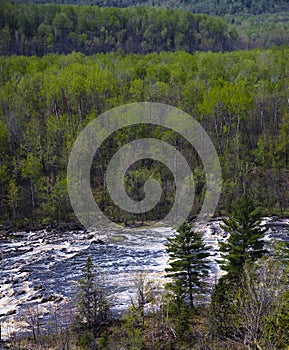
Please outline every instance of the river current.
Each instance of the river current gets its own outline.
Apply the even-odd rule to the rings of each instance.
[[[134,293],[133,280],[136,273],[142,271],[146,271],[150,279],[164,281],[164,270],[167,265],[168,259],[164,245],[168,237],[174,234],[172,229],[163,227],[153,228],[124,229],[103,231],[99,230],[60,233],[56,231],[18,232],[9,239],[0,242],[2,258],[0,276],[1,285],[0,316],[3,339],[11,336],[14,332],[25,333],[30,329],[27,320],[27,314],[34,313],[37,306],[37,316],[44,324],[51,315],[51,310],[57,310],[64,320],[70,305],[74,305],[77,288],[77,282],[80,278],[82,269],[89,256],[103,275],[115,314],[122,313],[127,307]],[[221,220],[213,220],[209,222],[196,224],[195,229],[203,233],[205,241],[210,247],[211,254],[209,258],[211,269],[209,280],[211,287],[221,274],[215,259],[219,258],[218,241],[227,239],[227,234],[220,228]],[[265,218],[262,224],[269,227],[266,238],[288,239],[289,219]]]

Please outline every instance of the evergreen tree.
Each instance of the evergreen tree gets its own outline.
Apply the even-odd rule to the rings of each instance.
[[[227,242],[219,242],[222,260],[219,261],[222,269],[228,272],[228,277],[236,278],[241,275],[243,267],[246,262],[252,262],[262,257],[267,252],[264,248],[265,243],[263,240],[266,229],[260,227],[261,212],[256,209],[252,201],[248,196],[244,196],[233,204],[232,216],[227,219],[224,219],[224,225],[221,226],[224,230],[230,234]]]
[[[194,232],[191,225],[184,223],[178,230],[178,234],[171,238],[168,238],[168,242],[166,244],[166,250],[169,255],[169,261],[170,267],[166,269],[167,275],[165,276],[172,278],[172,282],[167,285],[174,293],[177,297],[180,305],[188,298],[191,307],[194,308],[194,295],[202,292],[206,284],[203,279],[208,275],[209,265],[206,259],[210,254],[208,251],[209,247],[204,244],[202,233]]]
[[[222,260],[218,260],[223,270],[229,273],[222,277],[215,286],[211,297],[212,301],[211,306],[212,327],[218,336],[230,338],[232,332],[231,328],[233,320],[238,312],[238,307],[236,307],[236,298],[239,294],[242,282],[242,278],[244,266],[250,266],[251,263],[261,258],[266,252],[263,239],[266,229],[260,228],[260,223],[261,215],[260,211],[256,209],[251,199],[247,196],[243,196],[240,200],[236,201],[233,205],[232,214],[228,219],[223,219],[224,223],[221,227],[230,234],[227,242],[219,242]]]
[[[84,273],[78,283],[78,293],[77,297],[78,301],[77,305],[78,309],[78,313],[75,324],[75,329],[78,335],[80,335],[79,341],[84,347],[84,345],[89,349],[94,349],[94,339],[98,337],[103,327],[109,324],[111,317],[110,307],[105,294],[105,289],[102,280],[98,276],[96,272],[91,258],[88,258],[82,272]]]

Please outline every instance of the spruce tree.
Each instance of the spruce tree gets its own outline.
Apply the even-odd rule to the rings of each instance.
[[[227,242],[219,242],[222,259],[218,261],[222,269],[228,273],[218,280],[218,282],[215,286],[211,298],[211,313],[212,329],[218,337],[231,339],[232,335],[232,327],[234,327],[234,320],[238,318],[239,311],[237,305],[237,301],[240,300],[240,291],[242,287],[242,278],[245,266],[249,267],[251,263],[258,260],[267,252],[264,248],[265,243],[263,239],[266,229],[260,227],[261,219],[261,212],[257,210],[252,201],[248,196],[244,196],[232,204],[232,215],[227,219],[223,219],[224,223],[221,227],[230,235]]]
[[[80,343],[89,343],[87,345],[89,349],[94,349],[94,339],[98,337],[103,327],[107,325],[110,322],[111,318],[110,306],[106,298],[105,287],[102,280],[98,275],[96,271],[93,262],[89,256],[82,271],[82,277],[78,282],[77,307],[78,311],[74,327],[78,335],[80,335]]]
[[[232,215],[227,219],[223,219],[224,225],[220,226],[230,234],[227,242],[219,242],[222,260],[218,260],[223,270],[228,272],[228,277],[236,278],[242,274],[243,267],[246,262],[252,262],[262,257],[267,252],[264,248],[265,243],[263,239],[267,228],[260,228],[261,218],[261,212],[255,208],[252,200],[247,196],[243,196],[240,200],[236,201],[233,205]]]
[[[181,303],[189,299],[189,304],[191,308],[194,308],[194,295],[202,292],[206,284],[203,279],[208,275],[209,267],[207,259],[210,254],[208,251],[209,247],[204,244],[202,233],[194,232],[191,225],[184,223],[178,230],[176,235],[172,238],[168,238],[168,242],[166,244],[166,250],[169,255],[169,263],[170,267],[166,269],[167,274],[166,276],[171,278],[172,282],[168,283],[168,287],[172,290]]]

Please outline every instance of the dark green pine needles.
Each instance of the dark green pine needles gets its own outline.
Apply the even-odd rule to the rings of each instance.
[[[252,262],[262,257],[267,252],[264,248],[265,243],[263,239],[267,228],[260,227],[261,219],[261,212],[255,208],[254,204],[248,196],[244,196],[233,204],[232,215],[227,219],[223,219],[224,225],[220,226],[230,234],[229,238],[227,242],[219,242],[222,260],[217,261],[220,263],[222,269],[228,272],[228,277],[236,278],[241,275],[245,262]]]
[[[166,268],[167,276],[171,278],[172,282],[168,283],[168,287],[180,301],[189,301],[190,307],[194,308],[194,296],[204,291],[206,284],[204,280],[208,273],[209,269],[208,258],[210,254],[208,251],[209,247],[205,245],[202,234],[192,230],[192,226],[186,223],[185,222],[178,230],[176,235],[168,240],[166,244],[166,250],[169,255],[169,263],[170,267]]]

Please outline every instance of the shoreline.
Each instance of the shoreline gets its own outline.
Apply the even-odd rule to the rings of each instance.
[[[23,232],[27,233],[41,231],[46,230],[47,232],[51,232],[55,231],[61,233],[69,231],[90,231],[81,224],[77,222],[62,222],[58,223],[53,221],[45,224],[43,223],[32,223],[20,225],[0,225],[0,240],[12,236],[16,233]],[[154,225],[156,223],[153,221],[141,221],[128,224],[118,223],[120,229],[148,228]]]
[[[90,229],[86,229],[81,223],[77,222],[57,222],[53,221],[49,223],[31,223],[19,225],[0,225],[0,241],[9,237],[16,233],[26,232],[25,233],[41,231],[53,232],[64,233],[68,231],[79,231],[86,232]],[[152,220],[148,221],[137,221],[130,223],[118,223],[119,228],[124,230],[129,229],[147,229],[153,226],[158,222],[160,227],[166,226],[160,221],[155,221]],[[262,221],[266,219],[266,218],[270,218],[270,221],[275,220],[289,220],[289,216],[267,215],[263,215]],[[221,220],[227,216],[215,216],[203,221],[208,223],[214,221]],[[189,223],[193,225],[197,223],[193,218]],[[91,229],[97,229],[92,227]]]

